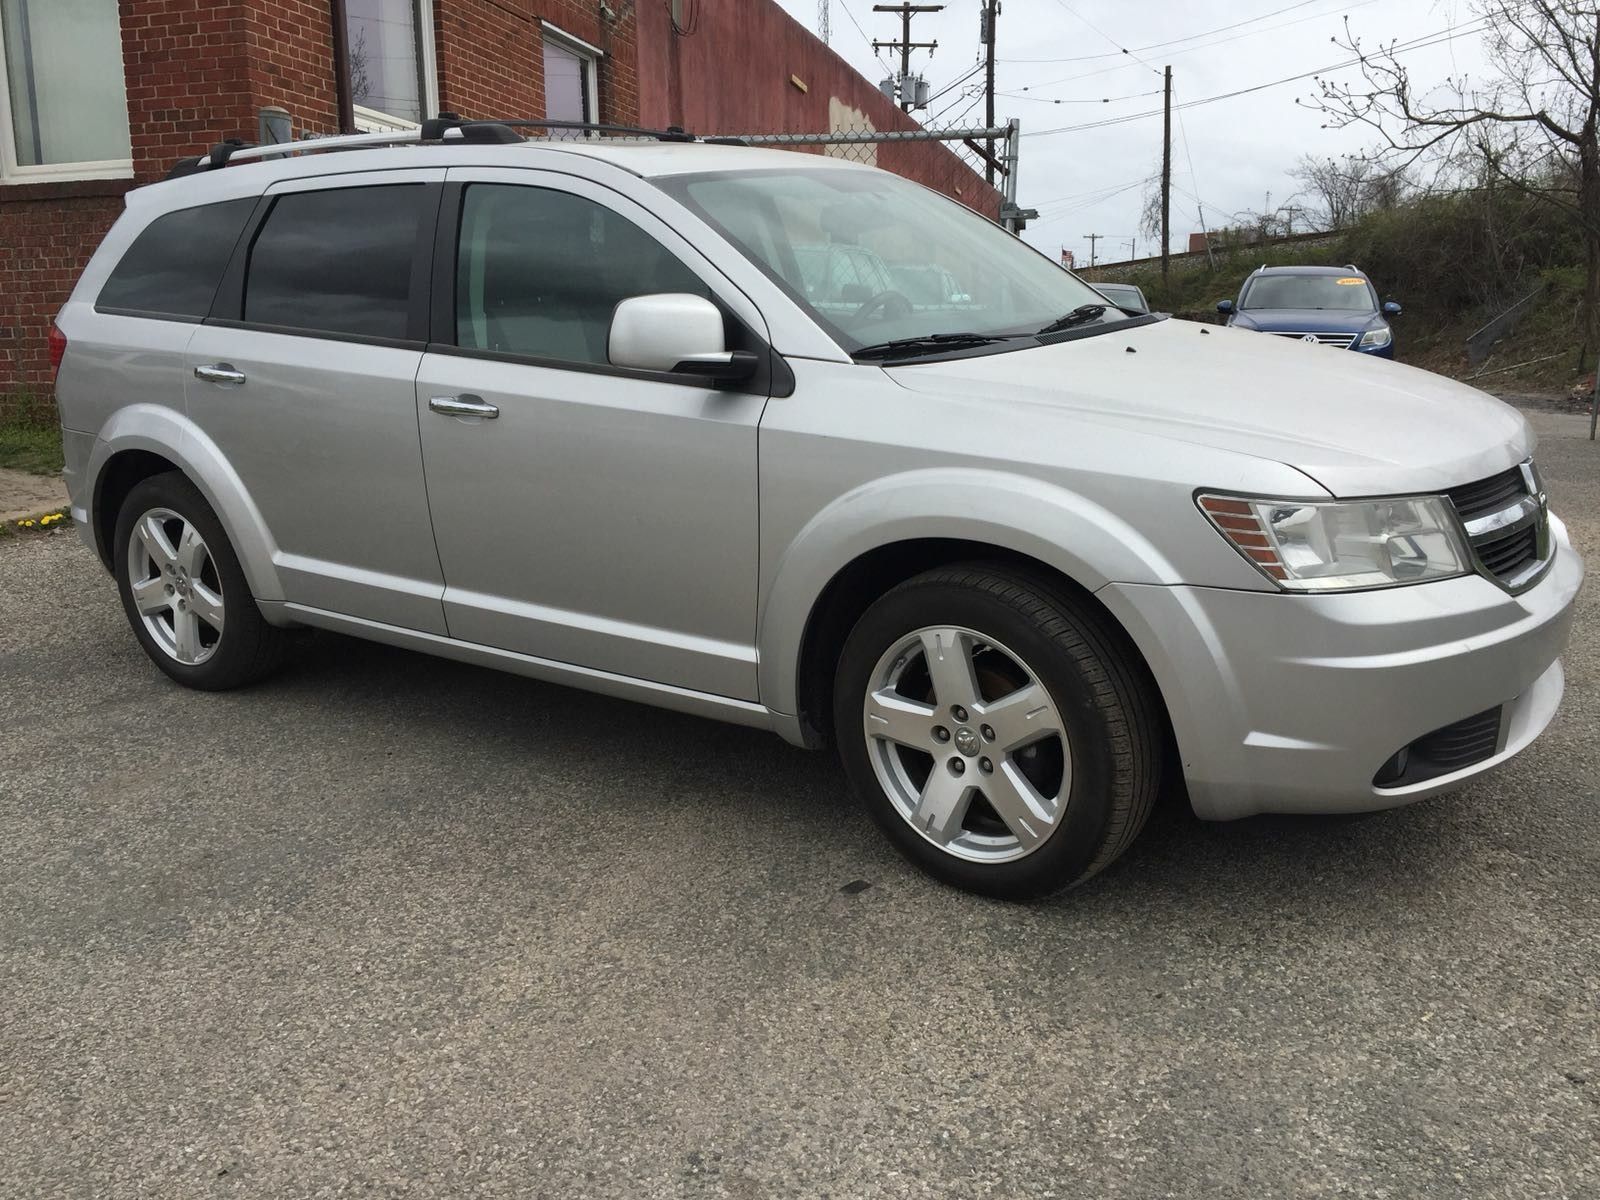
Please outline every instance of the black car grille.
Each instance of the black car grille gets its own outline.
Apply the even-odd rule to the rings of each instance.
[[[1378,772],[1373,785],[1383,788],[1399,787],[1422,782],[1458,771],[1492,757],[1498,749],[1503,708],[1497,707],[1441,728],[1418,739],[1392,756]]]
[[[1548,558],[1548,515],[1541,497],[1537,504],[1529,501],[1537,492],[1537,481],[1531,470],[1520,465],[1478,481],[1447,490],[1447,494],[1465,526],[1470,546],[1482,570],[1509,586],[1525,586],[1537,577],[1540,563]]]
[[[1466,521],[1504,509],[1526,494],[1526,484],[1520,467],[1514,467],[1489,478],[1451,489],[1447,492],[1462,519]]]
[[[1473,548],[1484,568],[1499,579],[1514,578],[1524,567],[1538,560],[1538,529],[1532,525],[1503,536],[1489,537],[1473,541]]]

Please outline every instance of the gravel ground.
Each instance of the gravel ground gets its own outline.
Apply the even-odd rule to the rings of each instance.
[[[1164,810],[1123,862],[1083,889],[1036,908],[990,903],[932,885],[895,858],[848,799],[833,763],[760,735],[334,637],[319,637],[291,670],[253,691],[210,697],[173,687],[141,658],[99,566],[68,533],[0,545],[0,1196],[1023,1197],[1600,1196],[1600,837],[1594,587],[1584,595],[1561,716],[1535,750],[1461,794],[1358,820],[1259,819],[1216,827]],[[1600,478],[1583,416],[1534,411],[1548,485],[1583,552],[1600,562]]]

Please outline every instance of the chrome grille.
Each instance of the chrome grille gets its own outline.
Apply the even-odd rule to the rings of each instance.
[[[1357,336],[1353,334],[1321,333],[1306,331],[1270,331],[1276,336],[1301,341],[1310,341],[1336,348],[1348,348]]]
[[[1511,590],[1520,590],[1536,580],[1551,560],[1547,502],[1531,460],[1490,477],[1446,491],[1460,518],[1480,569]]]

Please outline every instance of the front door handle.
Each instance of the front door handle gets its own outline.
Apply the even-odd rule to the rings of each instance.
[[[195,377],[200,380],[223,385],[237,386],[246,383],[246,374],[237,370],[227,363],[218,363],[206,366],[197,366],[194,370]]]
[[[488,419],[498,418],[499,412],[498,407],[484,401],[479,396],[465,394],[457,396],[432,397],[429,401],[430,410],[444,415],[477,417]]]

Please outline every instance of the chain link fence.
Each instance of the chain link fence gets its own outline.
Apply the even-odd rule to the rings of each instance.
[[[1017,232],[1030,213],[1018,208],[1016,186],[1020,152],[1020,131],[1017,121],[1003,126],[879,131],[868,127],[846,127],[820,133],[735,133],[716,135],[756,146],[769,146],[816,153],[886,169],[939,191]]]

